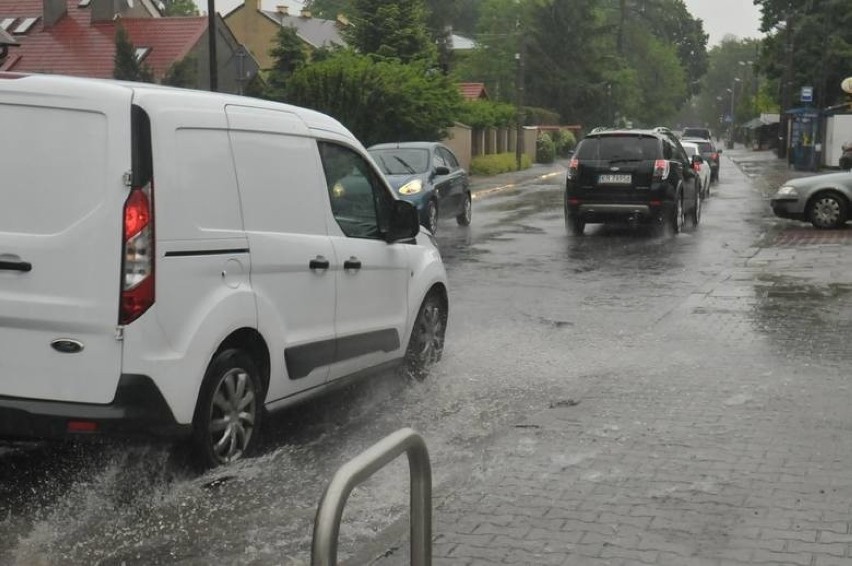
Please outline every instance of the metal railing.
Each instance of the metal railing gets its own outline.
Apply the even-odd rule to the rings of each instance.
[[[318,507],[314,527],[311,566],[335,566],[337,562],[337,549],[341,518],[345,504],[352,490],[403,453],[408,455],[410,476],[410,562],[411,566],[431,566],[431,491],[432,487],[430,459],[425,442],[421,436],[410,428],[404,428],[393,433],[378,442],[345,464],[337,471],[326,489]]]

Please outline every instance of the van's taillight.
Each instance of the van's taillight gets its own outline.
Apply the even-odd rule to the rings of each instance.
[[[710,156],[711,159],[715,161],[718,160],[718,153],[712,153]]]
[[[153,183],[149,183],[145,188],[132,188],[124,204],[122,282],[119,324],[128,324],[138,318],[153,305],[155,298],[154,273],[154,247],[152,195]]]
[[[567,177],[570,179],[576,177],[578,171],[579,163],[578,159],[572,158],[569,163],[567,174]]]
[[[654,164],[654,169],[653,176],[654,180],[662,180],[668,177],[669,173],[669,169],[670,165],[668,160],[656,160]]]

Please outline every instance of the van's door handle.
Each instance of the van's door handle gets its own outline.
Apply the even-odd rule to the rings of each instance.
[[[310,260],[309,265],[310,270],[325,270],[329,268],[330,264],[329,260],[322,256],[318,256],[314,259]]]
[[[32,270],[32,265],[30,262],[22,261],[0,261],[0,270],[18,271],[23,272],[28,272]]]
[[[354,257],[352,257],[348,260],[344,260],[344,270],[359,270],[362,266],[361,261]]]

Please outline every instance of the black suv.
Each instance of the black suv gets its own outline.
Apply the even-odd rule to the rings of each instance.
[[[657,128],[652,130],[596,130],[579,143],[569,165],[567,176],[564,207],[566,227],[575,235],[582,235],[587,223],[625,222],[634,223],[655,223],[669,226],[675,234],[683,229],[685,216],[689,214],[693,227],[699,224],[701,211],[700,182],[693,165],[703,159],[698,154],[690,160],[677,138],[667,129]]]

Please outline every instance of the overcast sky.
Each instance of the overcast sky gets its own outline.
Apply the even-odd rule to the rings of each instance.
[[[749,38],[756,38],[762,36],[759,30],[760,24],[760,9],[753,4],[752,0],[683,0],[693,17],[703,20],[705,32],[709,34],[708,48],[720,43],[723,37],[728,34],[733,34],[740,39]]]

